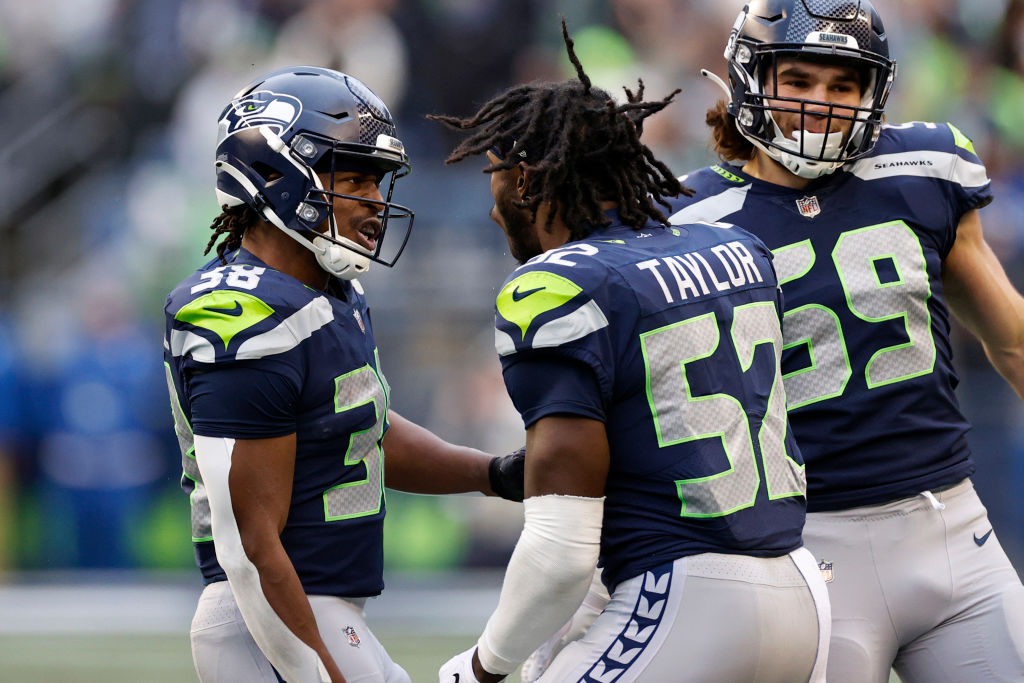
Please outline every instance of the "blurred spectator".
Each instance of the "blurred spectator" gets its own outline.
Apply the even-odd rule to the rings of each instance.
[[[170,429],[159,351],[159,334],[141,329],[134,314],[123,282],[100,271],[93,271],[69,293],[73,307],[59,333],[67,336],[70,343],[41,350],[49,357],[37,359],[35,383],[31,394],[39,462],[39,507],[46,533],[40,541],[39,562],[45,566],[128,567],[138,564],[132,545],[136,530],[149,509],[149,496],[168,472],[171,461],[164,432]]]
[[[19,485],[26,480],[25,463],[21,458],[26,435],[24,413],[22,409],[23,389],[17,348],[8,317],[0,309],[0,571],[11,569],[15,558],[15,542],[18,518]]]
[[[391,16],[398,0],[321,0],[308,6],[284,22],[280,29],[271,58],[276,65],[309,64],[333,69],[350,74],[364,82],[375,84],[375,93],[394,110],[400,109],[407,82],[406,44]]]
[[[418,213],[407,256],[388,278],[372,271],[366,279],[379,345],[403,366],[386,369],[404,403],[397,410],[451,438],[500,451],[522,427],[504,399],[496,362],[489,358],[493,298],[508,263],[507,247],[473,184],[489,182],[478,168],[448,169],[442,163],[458,137],[423,118],[428,113],[468,114],[512,82],[566,78],[557,18],[564,14],[594,81],[617,96],[643,78],[649,98],[682,88],[683,94],[644,130],[645,142],[674,168],[693,168],[712,162],[703,114],[721,93],[697,73],[702,66],[724,76],[721,37],[743,4],[741,0],[222,0],[0,0],[0,122],[10,138],[0,150],[0,309],[11,313],[0,325],[0,507],[0,567],[15,553],[3,521],[34,529],[18,543],[42,546],[24,562],[54,565],[136,564],[131,528],[152,523],[152,487],[166,493],[179,475],[160,360],[163,296],[193,267],[217,208],[210,186],[219,109],[241,82],[277,66],[303,62],[340,69],[373,83],[395,110],[400,135],[412,155],[413,173],[400,198]],[[993,177],[997,200],[983,212],[988,237],[1018,287],[1024,278],[1024,32],[1024,0],[878,0],[901,67],[888,110],[889,120],[950,120],[972,138]],[[983,463],[980,487],[1012,558],[1024,568],[1024,525],[1016,491],[1024,486],[1024,440],[1019,427],[1022,408],[990,370],[978,345],[956,336],[964,406],[977,425],[969,438]],[[465,497],[431,508],[418,499],[395,497],[392,536],[409,541],[431,519],[444,527],[443,540],[425,564],[502,562],[510,546],[502,525],[520,528],[511,509]],[[37,432],[26,436],[18,410],[31,398]]]

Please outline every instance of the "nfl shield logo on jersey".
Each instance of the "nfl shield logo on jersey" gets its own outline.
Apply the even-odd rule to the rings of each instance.
[[[355,647],[359,647],[361,641],[357,634],[355,630],[352,626],[346,626],[344,629],[344,633],[347,635],[350,646]]]
[[[796,200],[796,203],[800,212],[804,217],[813,218],[821,213],[821,208],[816,196],[808,196]]]
[[[832,582],[834,578],[833,567],[833,563],[822,560],[817,564],[823,580],[827,583]]]

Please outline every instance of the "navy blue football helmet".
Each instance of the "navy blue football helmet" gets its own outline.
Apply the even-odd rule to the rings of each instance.
[[[387,106],[358,79],[333,70],[299,65],[270,73],[243,88],[224,109],[220,118],[216,158],[218,203],[224,208],[247,204],[268,221],[314,252],[322,268],[346,280],[366,272],[371,260],[392,267],[404,249],[412,227],[414,212],[391,201],[396,180],[411,171],[409,161]],[[378,205],[379,230],[373,252],[339,234],[333,212],[334,201],[343,199]],[[382,192],[382,201],[336,192],[333,183],[334,172],[351,170],[375,174]],[[398,219],[404,222],[404,232],[389,241],[387,251],[382,253],[388,228]],[[331,185],[325,188],[317,173],[330,173]],[[330,229],[318,232],[326,219]]]
[[[879,16],[869,0],[752,0],[741,11],[732,29],[725,52],[729,71],[729,86],[707,71],[702,72],[723,87],[730,98],[728,108],[741,134],[796,175],[813,178],[832,172],[844,164],[871,152],[880,134],[885,105],[896,73],[896,64],[890,60],[887,36]],[[862,75],[862,98],[858,108],[833,108],[826,103],[796,98],[767,97],[775,92],[776,63],[785,57],[854,66]],[[808,103],[829,107],[826,133],[803,132],[791,139],[783,136],[773,117],[773,112],[785,111],[805,115]],[[837,130],[839,120],[853,121],[848,137]]]

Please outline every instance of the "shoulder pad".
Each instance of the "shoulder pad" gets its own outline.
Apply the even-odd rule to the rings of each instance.
[[[211,270],[199,271],[179,285],[168,299],[166,311],[172,355],[190,355],[195,362],[212,363],[233,360],[250,360],[290,350],[333,318],[332,306],[325,296],[274,270],[247,266],[222,266]]]
[[[855,176],[867,181],[898,177],[911,178],[930,178],[967,188],[977,188],[987,186],[989,181],[985,167],[975,152],[973,143],[953,125],[922,122],[912,122],[898,125],[889,124],[885,127],[876,147],[870,155],[852,163],[846,169]]]

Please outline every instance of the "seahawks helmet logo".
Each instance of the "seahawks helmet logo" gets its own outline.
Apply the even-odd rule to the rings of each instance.
[[[291,95],[275,93],[267,90],[261,90],[249,94],[232,102],[227,109],[219,125],[224,138],[240,131],[265,125],[280,136],[298,120],[302,110],[302,104],[299,99]]]

